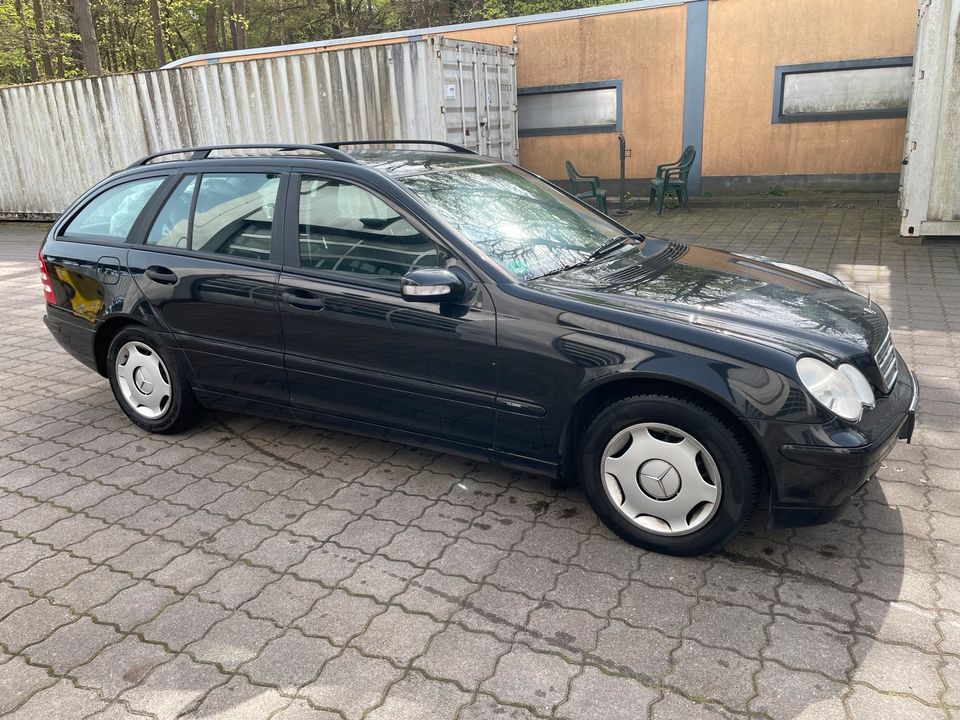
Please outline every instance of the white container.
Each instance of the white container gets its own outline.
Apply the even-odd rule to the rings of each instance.
[[[508,47],[434,37],[416,40],[254,60],[22,86],[0,89],[0,218],[46,217],[60,213],[74,198],[103,177],[154,151],[197,145],[268,142],[300,143],[360,139],[427,139],[454,142],[495,157],[517,162],[515,50]]]
[[[914,61],[914,80],[907,125],[905,148],[905,164],[901,175],[900,202],[902,217],[900,235],[912,237],[947,235],[960,235],[960,48],[957,40],[960,29],[960,0],[921,0],[918,24],[917,45]]]

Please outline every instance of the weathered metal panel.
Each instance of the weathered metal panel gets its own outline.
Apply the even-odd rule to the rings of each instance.
[[[960,0],[921,0],[914,67],[913,88],[908,118],[905,146],[905,165],[901,174],[900,203],[902,213],[901,236],[960,235],[960,109]]]
[[[0,89],[0,216],[12,217],[59,213],[71,200],[100,179],[147,154],[160,150],[194,145],[269,142],[302,142],[379,138],[450,140],[510,161],[517,159],[515,58],[511,48],[434,37],[413,42],[345,49],[321,54],[292,55],[227,64],[213,64],[126,75],[37,84]],[[454,97],[445,94],[445,82],[459,82]],[[456,81],[447,76],[456,71]]]

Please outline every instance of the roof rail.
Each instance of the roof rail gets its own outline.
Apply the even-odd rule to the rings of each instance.
[[[358,140],[322,142],[322,146],[338,149],[343,146],[370,145],[377,145],[381,144],[388,145],[433,145],[447,148],[457,153],[478,155],[476,151],[461,145],[444,141],[428,140],[407,140],[374,139],[370,140]]]
[[[357,164],[356,160],[335,147],[319,144],[259,143],[255,144],[218,145],[180,148],[162,151],[148,155],[138,160],[129,166],[131,168],[146,165],[154,160],[165,156],[191,153],[190,160],[206,159],[212,151],[221,150],[255,149],[290,150],[311,150],[324,153],[332,160]]]

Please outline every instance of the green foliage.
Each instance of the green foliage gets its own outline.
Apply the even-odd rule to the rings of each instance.
[[[160,23],[155,23],[150,0],[89,0],[104,72],[123,72],[151,69],[181,57],[206,52],[285,44],[556,11],[613,3],[617,0],[338,0],[155,0]],[[0,86],[84,74],[80,38],[72,12],[73,0],[0,0]],[[158,59],[154,41],[154,29],[158,29],[163,51],[163,63]],[[37,4],[44,18],[38,28],[33,7]]]
[[[778,197],[785,196],[789,193],[782,185],[776,185],[769,188],[767,192],[768,195]]]

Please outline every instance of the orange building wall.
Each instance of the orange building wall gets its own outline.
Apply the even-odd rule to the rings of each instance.
[[[912,55],[915,41],[917,2],[911,0],[711,0],[709,7],[702,176],[733,176],[856,173],[896,173],[900,171],[906,120],[902,118],[771,124],[775,66],[852,59]]]
[[[519,88],[618,79],[623,81],[623,131],[632,155],[626,162],[626,177],[646,177],[654,174],[656,165],[674,159],[680,153],[683,100],[683,68],[685,41],[685,9],[682,5],[631,12],[445,34],[453,38],[510,45],[515,33],[518,40],[517,72]],[[520,139],[520,161],[523,166],[550,179],[565,179],[564,161],[570,159],[581,172],[608,178],[619,177],[619,144],[615,133],[526,137]]]

